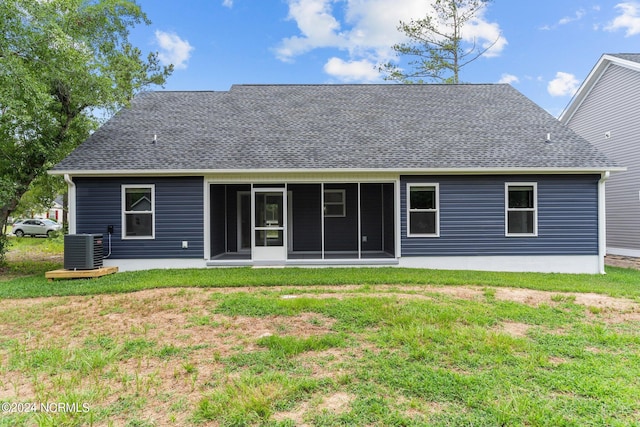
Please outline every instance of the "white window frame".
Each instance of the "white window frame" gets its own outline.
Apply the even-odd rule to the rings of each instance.
[[[323,213],[325,218],[341,218],[346,217],[346,189],[326,189],[325,187],[323,194]],[[341,214],[326,214],[326,205],[338,206],[342,206],[342,210]],[[328,202],[326,196],[327,193],[332,193],[341,194],[341,202]]]
[[[505,237],[538,237],[538,207],[537,184],[536,182],[505,182]],[[533,233],[509,233],[508,215],[510,211],[516,211],[533,212]],[[532,187],[533,191],[533,208],[509,208],[509,191],[510,187]]]
[[[439,183],[407,183],[406,188],[406,209],[407,231],[407,237],[440,237],[440,219],[439,196]],[[435,190],[435,209],[411,209],[411,187],[433,187]],[[411,212],[435,212],[435,233],[411,233]]]
[[[121,220],[122,240],[151,240],[155,239],[155,222],[156,218],[155,209],[155,184],[125,184],[121,186],[121,206],[122,216]],[[126,236],[126,214],[139,214],[141,213],[151,214],[152,218],[152,228],[150,236]],[[151,211],[126,211],[126,193],[128,189],[151,189]]]

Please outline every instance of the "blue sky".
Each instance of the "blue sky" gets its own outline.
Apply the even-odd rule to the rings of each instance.
[[[429,0],[183,0],[137,0],[153,24],[134,28],[131,34],[131,41],[144,51],[159,51],[162,62],[174,64],[176,69],[165,86],[165,90],[228,90],[232,84],[287,84],[386,83],[374,66],[394,58],[390,46],[404,40],[397,30],[398,21],[422,18],[429,9]],[[507,82],[555,116],[559,115],[602,54],[640,52],[640,0],[495,0],[478,15],[476,20],[465,27],[463,36],[480,44],[496,42],[486,55],[462,69],[461,80],[468,83],[490,83]]]

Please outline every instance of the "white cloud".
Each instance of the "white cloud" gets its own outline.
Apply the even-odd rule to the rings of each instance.
[[[173,64],[176,69],[187,69],[187,62],[191,55],[191,51],[195,49],[187,40],[183,40],[176,33],[169,33],[157,30],[155,32],[156,41],[160,48],[158,55],[158,57],[163,65]]]
[[[502,84],[506,83],[507,84],[519,83],[519,78],[516,76],[511,74],[505,73],[503,73],[498,83]]]
[[[230,8],[232,8],[233,4],[233,0],[223,0],[223,6]]]
[[[552,25],[545,25],[539,28],[541,30],[552,30],[557,28],[557,27],[581,20],[588,13],[583,9],[578,9],[573,16],[567,16],[562,18],[556,23]],[[598,10],[595,7],[594,10]]]
[[[583,9],[578,9],[580,10],[576,11],[574,16],[571,16],[565,17],[559,20],[558,25],[565,25],[569,23],[581,20],[586,14],[586,11]]]
[[[282,40],[275,50],[277,57],[284,61],[292,61],[297,56],[318,48],[335,48],[345,51],[345,56],[339,64],[334,57],[325,66],[325,70],[344,69],[348,63],[352,67],[369,63],[373,68],[378,64],[392,60],[396,57],[391,45],[407,41],[406,37],[397,30],[400,21],[406,22],[424,17],[431,9],[430,4],[436,0],[287,0],[289,7],[289,19],[296,22],[300,33]],[[489,49],[484,56],[496,56],[505,48],[507,41],[501,34],[498,23],[489,23],[484,17],[485,8],[462,30],[464,41],[476,42],[478,46]],[[362,73],[363,80],[370,74]]]
[[[629,37],[640,33],[640,3],[634,2],[624,2],[616,5],[615,8],[620,10],[621,14],[608,24],[604,29],[608,31],[615,31],[621,29],[626,30],[626,36]]]
[[[547,88],[548,93],[552,96],[573,96],[577,90],[580,83],[573,74],[562,72],[556,72],[556,78],[550,81]]]
[[[334,57],[328,60],[324,67],[325,72],[343,82],[372,82],[380,80],[380,75],[376,68],[376,64],[365,59],[357,61],[345,61],[340,58]]]
[[[479,39],[481,49],[488,49],[483,55],[487,57],[495,57],[500,55],[508,43],[506,39],[501,35],[500,26],[496,23],[490,23],[483,19],[484,11],[487,9],[483,9],[473,20],[469,21],[469,25],[463,27],[462,32],[463,39],[468,42],[474,42]]]
[[[289,14],[288,19],[296,21],[298,27],[302,36],[294,36],[283,40],[280,47],[276,51],[278,58],[284,61],[289,61],[294,57],[316,48],[335,46],[341,47],[343,43],[343,39],[337,32],[340,28],[340,24],[332,14],[331,4],[333,0],[289,0]]]

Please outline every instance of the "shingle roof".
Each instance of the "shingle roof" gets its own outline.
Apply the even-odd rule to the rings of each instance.
[[[142,170],[147,171],[200,171],[285,169],[289,170],[374,169],[459,169],[544,168],[609,169],[615,165],[583,139],[509,85],[388,85],[235,85],[227,92],[152,92],[139,94],[128,108],[118,113],[70,155],[53,169],[59,173],[71,172]],[[547,133],[553,142],[545,142]]]
[[[638,53],[620,53],[618,54],[609,54],[609,56],[617,57],[617,58],[629,61],[640,63],[640,54]]]

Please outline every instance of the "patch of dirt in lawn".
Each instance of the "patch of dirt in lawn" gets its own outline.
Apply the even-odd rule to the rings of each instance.
[[[499,328],[495,328],[499,331],[515,337],[526,337],[528,331],[532,326],[527,324],[516,322],[504,322],[497,327]]]
[[[254,349],[256,340],[262,337],[275,334],[305,337],[328,333],[335,320],[315,313],[303,313],[297,316],[267,316],[263,317],[229,316],[212,312],[216,305],[210,298],[210,290],[198,290],[154,289],[123,295],[104,295],[89,297],[64,297],[58,305],[51,305],[52,298],[41,298],[13,301],[8,300],[0,301],[0,309],[12,307],[15,316],[20,316],[20,308],[27,311],[45,310],[47,314],[29,324],[29,329],[35,331],[46,331],[54,337],[66,337],[69,346],[82,346],[88,338],[106,336],[119,336],[125,340],[142,339],[155,342],[157,346],[168,345],[177,341],[182,346],[194,346],[210,342],[212,337],[224,338],[216,341],[215,349],[220,356],[228,355],[238,345],[248,346],[248,350]],[[17,338],[22,334],[16,327],[5,330],[4,325],[0,325],[0,335],[10,338]]]
[[[36,263],[45,261],[46,262],[64,263],[64,258],[63,254],[59,254],[57,253],[53,254],[39,251],[33,247],[31,251],[7,251],[6,256],[6,260],[10,262],[16,262],[27,261]]]
[[[347,393],[341,392],[336,393],[327,397],[319,404],[318,409],[321,411],[326,410],[330,412],[335,414],[339,414],[345,412],[349,407],[354,398],[355,397]]]
[[[638,312],[640,308],[639,304],[631,300],[592,293],[574,293],[554,292],[525,289],[501,288],[495,288],[495,297],[499,300],[512,301],[534,306],[538,306],[544,304],[553,305],[563,301],[572,301],[573,303],[587,307],[595,307],[601,310],[626,314]]]
[[[606,255],[605,258],[605,265],[626,268],[636,269],[640,270],[640,258],[636,257],[632,257],[616,255]]]
[[[343,392],[337,392],[331,395],[322,397],[317,406],[313,409],[311,409],[312,405],[309,401],[305,401],[296,408],[290,411],[274,413],[273,419],[280,422],[288,420],[293,421],[295,426],[303,427],[309,425],[304,422],[304,416],[311,410],[318,413],[327,412],[331,414],[341,414],[348,411],[351,403],[355,398],[353,395]]]
[[[556,366],[558,366],[567,362],[567,359],[559,357],[551,356],[548,359],[548,361],[551,365]]]
[[[288,420],[293,421],[294,425],[300,427],[307,427],[311,425],[304,422],[304,416],[309,410],[310,403],[306,401],[291,411],[279,412],[276,413],[272,416],[275,421],[282,422]]]

